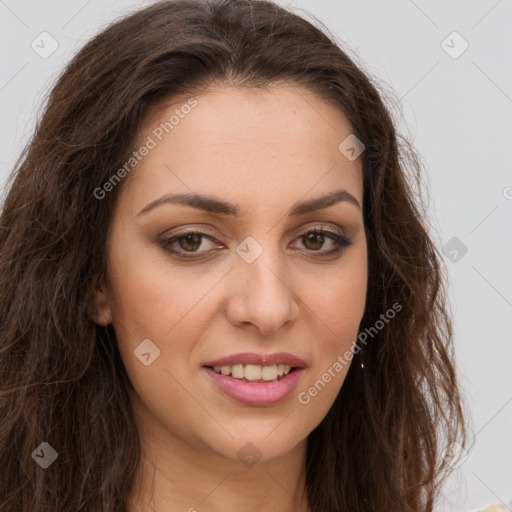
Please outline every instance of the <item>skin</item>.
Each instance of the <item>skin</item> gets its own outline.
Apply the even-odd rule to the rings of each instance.
[[[161,140],[124,180],[112,219],[108,237],[108,278],[95,293],[97,324],[113,323],[121,355],[132,384],[131,399],[142,445],[142,461],[129,502],[129,511],[218,511],[231,510],[281,512],[310,511],[305,492],[306,436],[322,421],[338,394],[350,366],[350,362],[306,405],[300,404],[297,393],[307,390],[346,350],[352,351],[365,306],[367,287],[367,245],[361,209],[347,201],[297,217],[287,216],[295,202],[316,198],[342,188],[363,204],[361,158],[351,161],[338,150],[338,145],[353,131],[342,112],[301,87],[290,84],[273,85],[267,91],[237,88],[218,83],[195,97],[198,104]],[[204,362],[240,352],[287,352],[303,358],[307,366],[293,395],[274,406],[246,406],[224,395],[202,371]],[[241,210],[240,218],[203,212],[184,205],[165,204],[138,216],[143,207],[168,193],[206,194],[238,204]],[[193,247],[203,256],[194,260],[180,260],[159,246],[158,239],[181,233],[187,226],[214,236],[215,242],[204,238]],[[190,96],[173,99],[147,117],[139,135],[137,149],[160,123],[168,119]],[[329,237],[308,242],[301,236],[314,227],[331,229],[346,235],[353,242],[336,255],[321,257],[337,246]],[[160,349],[160,356],[146,367],[133,353],[137,346],[148,337]],[[234,250],[249,235],[263,248],[263,253],[250,265]],[[247,442],[253,443],[262,457],[253,467],[246,467],[236,455]],[[186,255],[190,246],[182,239],[171,246]]]

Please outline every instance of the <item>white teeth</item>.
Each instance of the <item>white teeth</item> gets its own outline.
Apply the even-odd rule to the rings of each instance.
[[[277,380],[278,374],[277,365],[273,364],[275,365],[270,366],[266,366],[262,367],[261,376],[262,380],[267,381]]]
[[[267,381],[277,381],[278,377],[282,377],[290,373],[292,368],[290,365],[278,364],[264,366],[249,364],[246,365],[239,364],[231,366],[214,366],[214,371],[225,376],[230,375],[234,378],[239,379],[246,379],[250,381],[260,380]]]
[[[240,364],[236,365],[233,365],[231,368],[231,374],[233,378],[243,379],[244,377],[244,366]]]
[[[246,365],[245,368],[245,378],[248,380],[260,380],[262,376],[262,368],[261,366],[253,365]]]

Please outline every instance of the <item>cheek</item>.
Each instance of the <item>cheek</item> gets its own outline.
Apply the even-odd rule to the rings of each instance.
[[[225,270],[208,272],[200,267],[179,268],[170,264],[165,254],[153,255],[157,251],[131,246],[124,251],[131,257],[112,259],[111,281],[112,285],[111,300],[112,317],[121,357],[132,382],[141,393],[150,393],[153,388],[158,390],[166,383],[167,390],[174,385],[172,375],[180,382],[186,382],[190,375],[197,370],[196,344],[206,330],[216,312],[215,291]],[[142,343],[146,343],[158,356],[149,366],[145,366],[136,356]],[[180,386],[176,386],[172,400],[178,400]],[[149,339],[156,348],[144,341]]]
[[[145,245],[122,247],[122,242],[113,250],[111,257],[111,280],[112,284],[111,303],[112,314],[114,323],[121,324],[130,335],[147,337],[151,334],[164,339],[176,323],[187,323],[188,316],[214,282],[210,285],[208,277],[201,269],[190,269],[173,266],[163,250]],[[123,258],[117,256],[121,254],[129,255]]]
[[[313,281],[309,278],[309,292],[305,293],[305,300],[310,309],[312,315],[316,315],[330,335],[323,337],[327,341],[332,341],[328,345],[334,348],[345,344],[348,338],[355,338],[359,325],[364,313],[366,300],[368,273],[367,269],[366,246],[362,244],[344,260],[342,259],[340,264],[335,271],[331,269],[319,279],[320,285],[313,286]]]
[[[201,299],[205,294],[205,282],[186,272],[169,271],[170,267],[164,258],[153,258],[149,261],[147,255],[134,251],[129,258],[117,259],[112,267],[111,276],[112,289],[111,298],[112,317],[120,354],[130,380],[137,394],[145,405],[166,424],[172,424],[174,420],[168,416],[166,411],[179,410],[199,415],[200,411],[190,407],[190,398],[180,385],[188,380],[192,369],[188,364],[190,352],[193,348],[194,341],[200,334],[204,314]],[[175,430],[179,430],[181,423],[176,421]]]
[[[304,295],[304,300],[308,307],[303,312],[317,325],[314,329],[313,363],[309,377],[301,388],[303,403],[314,403],[319,412],[325,415],[342,386],[347,373],[352,363],[354,346],[365,309],[367,288],[367,264],[365,246],[359,251],[355,252],[339,265],[339,271],[331,272],[328,279],[322,279],[323,287],[312,287],[310,282],[310,292]]]

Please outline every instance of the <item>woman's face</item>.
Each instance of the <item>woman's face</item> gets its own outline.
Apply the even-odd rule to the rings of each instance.
[[[174,440],[194,449],[232,459],[246,455],[269,460],[291,451],[321,422],[337,396],[351,363],[343,354],[352,351],[364,310],[367,285],[367,248],[361,207],[363,198],[361,159],[348,158],[338,147],[353,131],[342,113],[301,87],[273,86],[267,91],[219,86],[195,97],[174,98],[171,104],[154,112],[145,122],[136,145],[137,163],[122,185],[109,233],[109,281],[97,295],[98,324],[113,323],[121,355],[133,387],[132,402],[139,426],[159,440]],[[337,200],[323,201],[337,193]],[[171,197],[187,196],[178,202]]]

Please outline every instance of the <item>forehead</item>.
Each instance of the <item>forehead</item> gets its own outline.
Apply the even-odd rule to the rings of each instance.
[[[249,208],[253,200],[259,203],[295,200],[310,192],[314,195],[337,188],[344,188],[362,202],[362,181],[360,159],[350,161],[337,148],[352,132],[350,124],[340,109],[326,102],[306,89],[292,85],[272,85],[267,90],[242,88],[220,85],[199,94],[175,97],[157,106],[142,124],[134,150],[146,144],[153,146],[131,173],[126,184],[125,199],[134,209],[154,199],[156,194],[176,192],[213,194],[225,190],[223,196]]]

